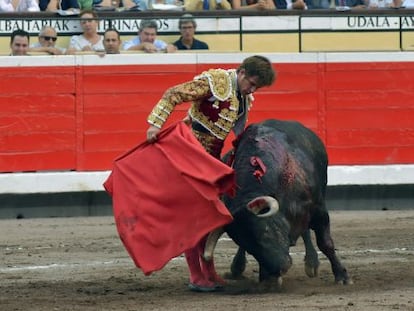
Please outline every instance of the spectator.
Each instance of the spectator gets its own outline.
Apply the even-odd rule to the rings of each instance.
[[[275,3],[271,0],[233,0],[232,3],[233,9],[238,10],[238,9],[243,10],[257,10],[261,11],[268,10],[275,10],[276,8]]]
[[[182,1],[178,0],[131,0],[129,1],[134,1],[136,6],[139,7],[139,10],[143,11],[147,10],[156,9],[157,5],[161,5],[160,6],[164,5],[168,6],[168,9],[174,8],[178,8],[182,7]]]
[[[107,30],[106,28],[104,35],[103,44],[105,49],[105,53],[108,54],[120,54],[120,49],[121,43],[120,34],[116,29],[112,28],[108,28]]]
[[[414,8],[414,0],[398,0],[394,2],[394,7],[399,7],[410,8],[410,9]]]
[[[39,0],[39,6],[41,11],[49,11],[54,12],[58,10],[70,10],[81,9],[77,0]]]
[[[141,2],[138,0],[119,0],[119,1],[125,9],[138,9],[142,11],[145,9],[141,8],[139,4]]]
[[[285,9],[292,10],[290,9],[303,10],[307,10],[309,5],[310,7],[313,5],[312,0],[273,0],[277,9]],[[335,0],[337,1],[339,0]]]
[[[30,38],[29,33],[23,30],[18,29],[18,30],[13,31],[11,35],[10,45],[11,51],[10,55],[13,56],[23,56],[28,55],[29,44]]]
[[[184,7],[186,11],[193,11],[212,10],[230,10],[233,8],[228,0],[184,0]]]
[[[367,0],[367,5],[370,9],[383,8],[400,8],[402,5],[403,0],[402,2],[401,0]],[[407,3],[413,0],[408,0],[409,1],[405,1],[403,2]],[[404,5],[404,7],[407,7],[407,5]]]
[[[124,42],[123,47],[124,50],[134,51],[143,51],[149,53],[163,52],[170,53],[175,52],[177,48],[173,44],[168,44],[161,40],[156,39],[158,26],[156,20],[142,20],[139,27],[138,36],[131,40]]]
[[[36,12],[40,11],[40,9],[37,0],[0,0],[0,12]]]
[[[118,8],[122,3],[122,1],[120,0],[93,0],[92,3],[92,8],[98,7],[96,8],[103,7],[111,7]]]
[[[369,3],[369,0],[335,0],[336,7],[340,7],[357,8],[366,8],[368,3]]]
[[[103,40],[102,36],[98,34],[97,30],[98,26],[98,16],[94,11],[90,10],[85,10],[80,13],[80,22],[83,32],[81,35],[76,35],[72,36],[70,41],[69,46],[67,53],[72,54],[78,51],[104,51]]]
[[[204,50],[209,49],[208,44],[199,40],[194,37],[196,28],[197,26],[196,22],[191,14],[184,14],[179,21],[179,26],[181,37],[176,41],[174,43],[178,50]]]
[[[52,27],[48,26],[44,26],[39,33],[38,40],[38,42],[31,45],[30,47],[30,51],[33,52],[44,52],[53,55],[60,55],[65,54],[66,50],[62,48],[56,47],[57,35],[56,30]]]
[[[312,0],[313,4],[308,6],[309,9],[329,9],[331,4],[331,0]]]
[[[102,8],[108,7],[112,7],[116,8],[120,7],[129,8],[136,6],[136,5],[133,0],[78,0],[79,5],[81,10],[92,10],[95,8],[104,7]]]
[[[81,10],[92,10],[93,6],[93,0],[77,0],[78,2],[78,4]]]

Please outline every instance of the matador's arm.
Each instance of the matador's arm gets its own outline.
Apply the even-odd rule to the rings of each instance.
[[[209,83],[208,79],[200,79],[183,83],[176,86],[170,88],[164,93],[162,97],[159,101],[155,106],[150,114],[147,119],[148,123],[160,129],[166,121],[173,110],[174,110],[175,106],[185,102],[189,102],[198,100],[207,96],[211,96],[211,92]]]

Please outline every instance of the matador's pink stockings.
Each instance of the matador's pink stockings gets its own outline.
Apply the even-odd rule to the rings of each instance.
[[[217,285],[224,285],[225,282],[216,272],[213,259],[209,261],[205,261],[203,258],[203,254],[207,237],[206,235],[194,248],[189,249],[185,251],[185,255],[189,269],[190,273],[190,283],[199,286],[203,287],[212,288],[217,287]]]

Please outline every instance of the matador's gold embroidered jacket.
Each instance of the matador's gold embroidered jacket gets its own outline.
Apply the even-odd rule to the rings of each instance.
[[[250,108],[252,97],[250,96],[240,102],[237,96],[237,83],[236,70],[211,69],[195,77],[193,81],[186,82],[168,89],[149,115],[148,119],[148,123],[159,128],[164,124],[176,105],[186,102],[193,102],[188,113],[192,120],[198,122],[208,130],[212,135],[221,140],[224,140],[235,125],[238,119],[241,124],[237,124],[238,132],[241,132],[244,128],[247,116],[247,110]]]

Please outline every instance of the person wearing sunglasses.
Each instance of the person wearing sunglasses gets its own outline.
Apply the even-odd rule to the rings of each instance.
[[[40,31],[38,37],[38,42],[31,45],[29,51],[32,52],[42,52],[47,53],[51,55],[60,55],[65,54],[65,49],[56,46],[57,36],[57,34],[56,30],[52,27],[48,26],[44,26]]]

